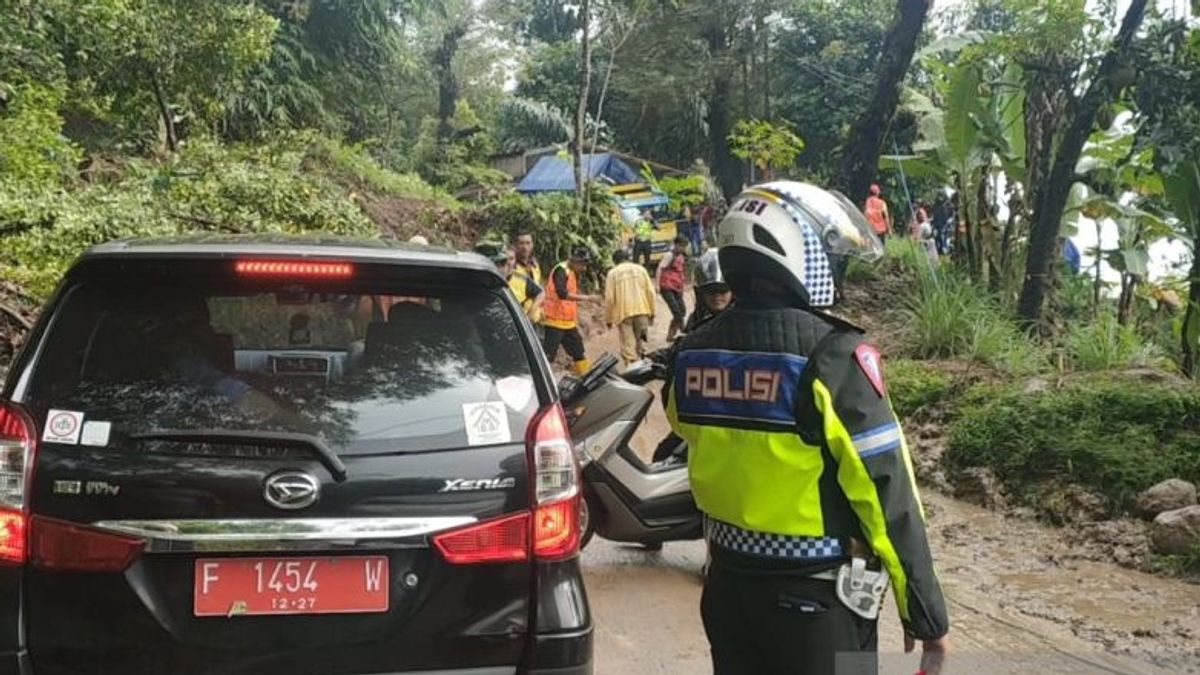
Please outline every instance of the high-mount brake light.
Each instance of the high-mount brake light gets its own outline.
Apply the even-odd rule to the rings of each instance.
[[[7,402],[0,402],[0,564],[23,564],[27,557],[27,536],[28,514],[26,501],[28,479],[36,447],[36,428],[28,414],[18,405]]]
[[[247,276],[328,278],[343,278],[352,276],[355,270],[350,263],[274,260],[240,260],[235,263],[235,270],[237,274]]]
[[[529,510],[437,535],[433,539],[434,546],[448,562],[462,564],[527,561],[531,554],[539,561],[554,561],[568,559],[578,554],[581,533],[580,510],[580,479],[566,421],[560,406],[556,404],[541,411],[529,425],[527,433],[527,448],[534,487],[534,506]]]

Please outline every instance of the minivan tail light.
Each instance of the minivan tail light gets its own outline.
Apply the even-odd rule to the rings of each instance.
[[[564,415],[560,406],[556,404],[541,411],[528,426],[526,441],[533,484],[534,505],[530,510],[436,535],[432,539],[433,545],[448,562],[459,564],[527,561],[532,553],[538,561],[551,561],[568,559],[578,554],[581,533],[580,512],[580,478]]]
[[[83,525],[41,516],[33,516],[30,537],[30,560],[33,566],[44,569],[99,572],[116,572],[126,570],[144,547],[144,540],[107,532]]]
[[[538,559],[549,561],[566,559],[575,556],[578,552],[581,532],[579,496],[580,492],[580,477],[564,414],[558,403],[541,412],[529,427],[527,443],[532,459],[535,505],[532,523],[533,552]]]
[[[555,405],[542,411],[530,426],[527,443],[533,456],[533,468],[535,476],[535,496],[537,504],[541,505],[566,499],[578,494],[579,485],[576,461],[567,429],[567,424],[560,405]]]
[[[497,562],[515,562],[527,560],[529,553],[529,513],[519,514],[470,526],[438,535],[433,538],[433,544],[447,561],[458,564]]]
[[[577,554],[581,535],[579,495],[569,499],[537,507],[534,516],[534,529],[535,555],[541,560],[559,560],[568,558]]]
[[[26,558],[26,526],[27,518],[24,512],[2,508],[0,512],[0,562],[16,564],[23,564]]]
[[[28,518],[26,491],[36,445],[36,428],[28,414],[19,406],[10,402],[0,402],[0,563],[22,564],[26,561],[27,547],[26,533]]]

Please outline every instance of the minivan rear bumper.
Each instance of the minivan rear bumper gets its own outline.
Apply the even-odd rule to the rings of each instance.
[[[523,675],[591,675],[593,671],[592,646],[593,630],[589,625],[586,629],[567,633],[547,634],[535,635],[527,669],[520,671]]]

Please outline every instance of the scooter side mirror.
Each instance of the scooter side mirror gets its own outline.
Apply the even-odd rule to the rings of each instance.
[[[580,379],[570,374],[565,374],[557,381],[557,386],[561,400],[565,403],[569,402],[577,395],[580,384]]]

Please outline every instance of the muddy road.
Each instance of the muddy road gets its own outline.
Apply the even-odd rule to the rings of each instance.
[[[950,607],[955,653],[949,672],[968,674],[1043,673],[1161,675],[1200,672],[1200,586],[1145,574],[1091,559],[1095,556],[1074,549],[1060,530],[972,506],[926,488],[923,496],[929,516],[932,544]],[[596,626],[597,675],[656,674],[697,675],[711,673],[698,611],[704,550],[700,542],[667,544],[660,554],[596,539],[582,555]],[[893,606],[889,604],[880,628],[883,674],[909,675],[916,670],[916,657],[902,654],[902,636]],[[635,440],[637,452],[647,457],[668,427],[657,406]],[[615,331],[589,335],[589,356],[617,349]],[[652,346],[662,345],[667,323],[660,319],[652,329]]]

